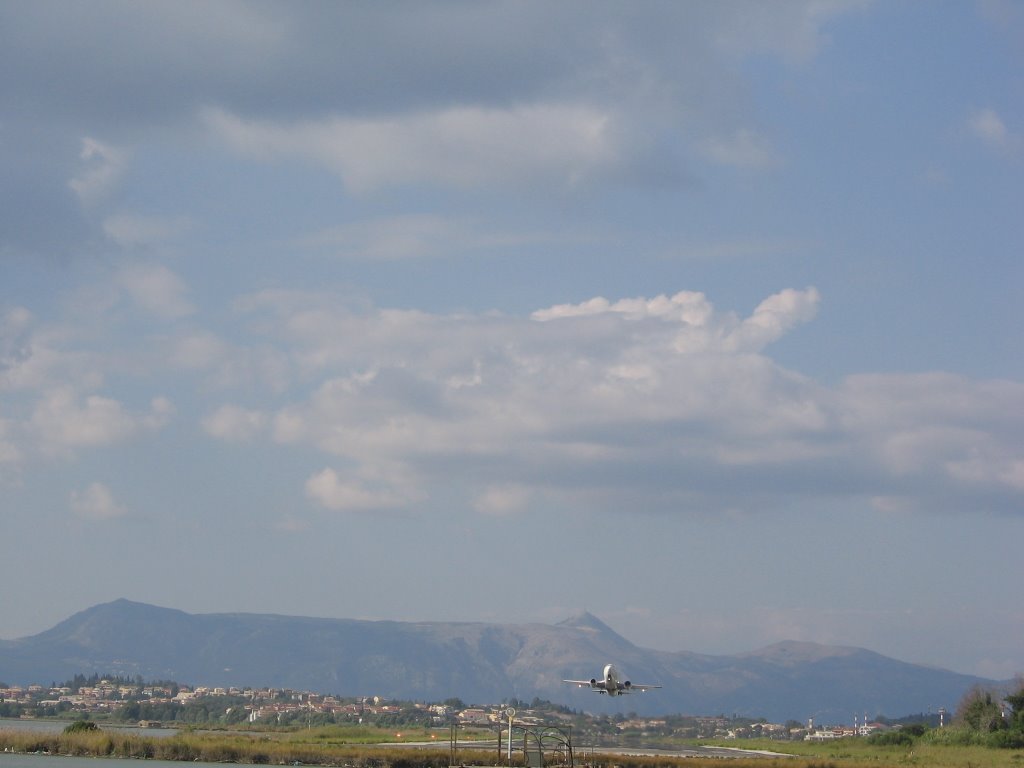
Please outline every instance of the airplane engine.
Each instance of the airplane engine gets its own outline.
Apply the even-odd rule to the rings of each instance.
[[[591,688],[592,687],[596,687],[597,685],[597,683],[596,678],[592,678],[590,681]]]
[[[627,689],[627,690],[631,688],[631,682],[627,680],[622,684],[623,688]]]

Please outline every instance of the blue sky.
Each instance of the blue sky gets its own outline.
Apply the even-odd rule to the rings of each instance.
[[[1024,539],[1024,227],[1024,9],[1016,2],[270,3],[48,2],[0,6],[0,511],[8,588],[0,594],[0,637],[31,635],[88,606],[121,597],[197,612],[247,611],[334,617],[551,623],[588,609],[635,643],[651,648],[735,654],[787,638],[862,646],[895,657],[1003,679],[1024,671],[1020,544]]]

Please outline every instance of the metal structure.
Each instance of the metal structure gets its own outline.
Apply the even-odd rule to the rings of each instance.
[[[506,711],[498,722],[497,750],[499,760],[504,756],[508,766],[513,766],[514,752],[523,754],[522,763],[529,768],[543,768],[547,764],[553,764],[555,755],[560,757],[556,764],[575,768],[571,727],[558,724],[539,724],[515,722],[514,717],[515,713],[513,709],[510,714]],[[450,766],[459,766],[458,753],[459,746],[458,735],[459,723],[452,723],[450,727]],[[505,733],[503,745],[503,730]]]

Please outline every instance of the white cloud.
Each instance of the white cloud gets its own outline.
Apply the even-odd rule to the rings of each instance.
[[[390,486],[376,487],[358,479],[343,479],[332,469],[326,468],[307,479],[305,492],[309,498],[326,508],[337,511],[370,511],[400,508],[406,507],[417,498],[417,494],[411,494]]]
[[[998,146],[1004,145],[1009,134],[1002,120],[993,109],[983,109],[973,115],[969,124],[975,136],[988,143]]]
[[[80,401],[72,389],[66,388],[51,392],[37,403],[32,418],[32,426],[44,444],[66,447],[106,444],[127,438],[136,429],[136,422],[116,400],[92,395]]]
[[[118,284],[123,288],[138,307],[156,316],[167,319],[176,319],[193,313],[195,310],[185,297],[187,289],[183,281],[167,267],[156,263],[137,263],[128,265],[121,269],[116,278]]]
[[[1018,415],[1024,400],[1024,385],[1005,381],[976,381],[950,374],[862,375],[849,377],[838,391],[837,412],[850,447],[862,452],[859,460],[876,463],[884,476],[916,486],[918,507],[930,482],[948,493],[1024,495],[1024,443],[1021,439],[1024,417]],[[914,499],[904,494],[895,498],[903,509],[914,506]],[[881,495],[881,509],[892,506],[887,495]]]
[[[787,332],[798,325],[810,321],[816,315],[821,296],[813,286],[803,291],[787,289],[770,297],[759,304],[752,315],[743,321],[737,329],[730,333],[725,342],[727,349],[739,351],[756,351],[779,339]]]
[[[187,335],[175,340],[170,357],[172,364],[176,367],[187,369],[203,369],[211,367],[224,359],[230,350],[228,346],[220,337],[208,332],[201,332]]]
[[[645,495],[649,507],[712,504],[733,508],[781,504],[789,495],[850,493],[888,507],[905,495],[921,506],[939,506],[973,493],[986,481],[1007,498],[1018,495],[1024,428],[1005,415],[1024,412],[1024,386],[944,375],[859,376],[831,389],[778,366],[762,353],[765,347],[814,317],[821,298],[815,289],[787,289],[767,298],[746,318],[719,311],[700,293],[612,300],[600,298],[538,310],[530,317],[443,315],[378,309],[354,313],[311,297],[265,294],[251,300],[248,311],[277,311],[272,325],[290,345],[306,377],[321,377],[318,388],[273,414],[271,434],[279,444],[310,445],[343,461],[346,471],[327,469],[309,479],[307,494],[318,503],[334,509],[407,507],[450,474],[471,465],[480,491],[465,503],[491,515],[511,511],[539,494],[566,493],[614,509],[628,495]]]
[[[596,297],[576,305],[564,304],[535,311],[531,316],[534,320],[543,321],[608,313],[634,320],[650,317],[679,322],[691,326],[704,326],[713,315],[713,307],[704,294],[698,292],[682,291],[670,297],[662,295],[652,299],[641,298],[623,299],[613,303],[602,297]]]
[[[238,442],[250,440],[258,434],[266,427],[268,420],[265,413],[258,411],[244,409],[238,406],[228,404],[221,407],[202,420],[203,427],[208,434],[219,439]]]
[[[128,512],[126,507],[116,502],[110,489],[102,483],[94,482],[82,491],[72,491],[70,498],[70,506],[75,515],[83,519],[94,521],[103,521],[125,516]]]
[[[968,121],[968,126],[974,136],[990,147],[997,150],[1014,153],[1020,151],[1022,144],[1022,140],[1020,136],[1009,130],[1002,118],[996,111],[990,108],[985,108],[974,113]]]
[[[84,166],[67,184],[85,205],[93,205],[103,199],[112,189],[124,171],[128,160],[128,153],[122,150],[90,138],[83,138],[80,156]]]
[[[53,452],[81,447],[106,445],[129,439],[142,429],[157,430],[167,424],[173,410],[169,401],[163,397],[154,398],[148,413],[131,414],[116,400],[91,394],[81,399],[73,389],[65,387],[50,391],[35,404],[28,426],[45,452]]]
[[[140,417],[139,422],[142,427],[152,430],[157,430],[162,428],[168,424],[175,412],[174,406],[168,398],[161,396],[153,397],[150,403],[150,411]]]
[[[1018,493],[1024,493],[1024,459],[1008,459],[1002,456],[998,456],[992,461],[987,461],[980,458],[973,458],[962,461],[953,461],[948,463],[947,469],[951,476],[970,484],[981,487],[1004,486]]]
[[[292,156],[314,161],[335,171],[352,190],[364,192],[387,186],[423,183],[467,187],[542,181],[568,187],[617,168],[623,161],[624,148],[614,126],[614,116],[605,110],[583,105],[539,104],[503,109],[459,107],[398,117],[361,119],[337,117],[315,122],[279,123],[244,119],[217,108],[204,111],[205,124],[235,150],[264,159]]]
[[[285,391],[290,380],[289,355],[286,351],[271,348],[264,344],[257,344],[251,347],[232,343],[218,335],[206,330],[189,331],[165,340],[161,347],[163,360],[176,372],[198,373],[204,376],[204,389],[224,390],[245,387],[265,387],[277,392]]]

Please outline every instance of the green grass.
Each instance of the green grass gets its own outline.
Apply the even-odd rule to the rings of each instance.
[[[394,743],[395,732],[376,728],[339,728],[334,726],[282,733],[220,732],[213,734],[184,731],[172,737],[155,737],[104,730],[51,734],[14,730],[0,730],[0,749],[24,753],[43,752],[51,754],[253,764],[342,766],[346,768],[447,768],[450,758],[447,733],[416,728],[402,735],[402,740],[429,741],[432,733],[441,744],[435,748],[409,747]],[[737,758],[726,762],[727,768],[950,768],[1024,768],[1024,751],[920,742],[907,746],[874,746],[861,739],[845,739],[832,742],[783,742],[763,740],[717,742],[719,746],[737,747],[783,753],[794,757]],[[655,756],[638,757],[596,754],[588,756],[589,764],[598,768],[704,768],[723,765],[722,759]],[[460,734],[458,761],[464,765],[506,765],[494,750],[472,750]]]
[[[870,766],[876,768],[915,766],[922,768],[1024,768],[1024,751],[991,748],[982,746],[963,746],[938,744],[918,739],[913,745],[893,746],[872,745],[860,737],[822,742],[784,742],[768,740],[721,741],[715,745],[774,751],[795,756],[809,764],[831,765],[837,768],[858,768]],[[794,768],[799,768],[795,762],[789,762]]]

